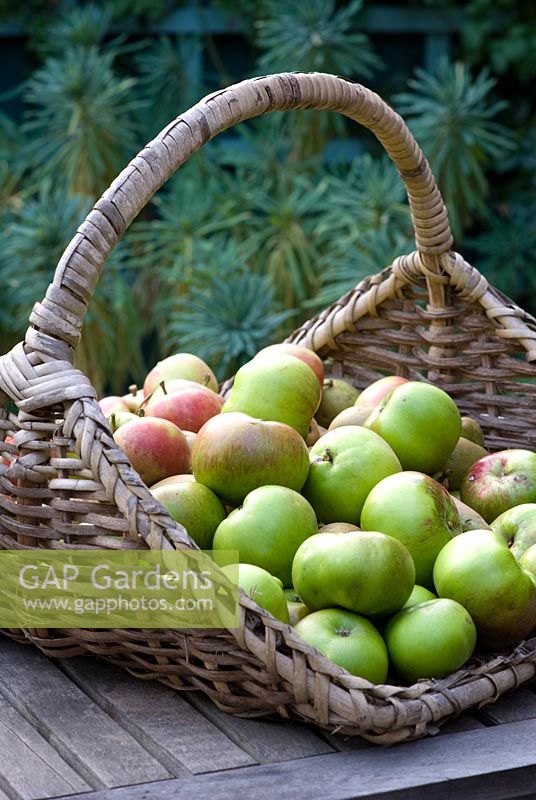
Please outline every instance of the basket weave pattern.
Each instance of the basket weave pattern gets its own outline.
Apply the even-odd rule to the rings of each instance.
[[[314,73],[277,75],[249,80],[209,96],[174,121],[134,158],[94,207],[63,254],[45,298],[34,306],[25,340],[0,359],[0,391],[18,405],[18,414],[0,410],[0,435],[5,462],[0,464],[0,546],[4,548],[105,549],[140,548],[162,549],[195,547],[187,534],[154,499],[114,441],[89,380],[72,365],[86,310],[107,257],[134,217],[175,170],[212,137],[240,121],[276,110],[312,108],[339,112],[369,128],[383,144],[406,186],[415,230],[416,250],[361,283],[330,307],[295,331],[290,340],[311,347],[324,358],[327,374],[352,380],[359,389],[382,375],[394,373],[414,379],[433,381],[450,393],[462,411],[480,421],[490,450],[515,446],[536,448],[534,419],[536,362],[536,320],[488,285],[479,272],[453,251],[447,213],[428,164],[402,119],[376,95],[360,85],[333,76]],[[441,681],[422,681],[410,687],[371,684],[345,672],[299,639],[290,627],[269,616],[242,592],[240,602],[240,627],[237,631],[45,630],[5,631],[10,635],[32,641],[50,656],[65,657],[88,653],[114,661],[142,679],[158,679],[176,688],[199,688],[228,712],[249,715],[276,713],[383,744],[434,733],[442,722],[466,708],[482,705],[536,676],[536,637],[502,653],[479,656],[463,669]]]

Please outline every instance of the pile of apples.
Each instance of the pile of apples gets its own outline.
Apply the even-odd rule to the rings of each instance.
[[[159,362],[147,376],[143,389],[99,401],[119,445],[152,493],[203,550],[239,551],[239,585],[265,610],[294,627],[300,637],[349,672],[375,683],[445,677],[463,666],[477,647],[496,650],[523,640],[536,630],[536,453],[518,448],[488,454],[478,421],[461,415],[453,399],[437,386],[396,376],[383,377],[361,391],[342,378],[324,379],[323,361],[309,349],[287,343],[265,348],[239,370],[226,400],[217,394],[218,382],[209,366],[192,354],[180,353]]]

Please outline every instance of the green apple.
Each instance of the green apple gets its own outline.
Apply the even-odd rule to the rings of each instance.
[[[473,464],[463,480],[460,489],[461,500],[475,510],[489,523],[496,519],[500,514],[517,505],[536,502],[536,453],[525,449],[507,449],[487,455]]]
[[[310,611],[293,588],[288,589],[284,589],[284,592],[287,604],[290,624],[294,626],[298,621],[308,615]]]
[[[240,560],[263,568],[282,581],[284,586],[293,585],[291,575],[292,563],[295,553],[304,540],[317,532],[317,520],[313,509],[304,497],[297,492],[282,486],[266,485],[256,489],[247,495],[241,507],[231,512],[228,517],[221,522],[214,535],[213,550],[232,550],[239,551]]]
[[[536,544],[534,544],[525,551],[520,558],[519,562],[521,567],[536,578]]]
[[[433,473],[439,470],[450,456],[460,436],[461,428],[460,414],[453,400],[442,390],[436,386],[416,381],[408,381],[393,389],[372,412],[363,425],[379,434],[392,448],[398,457],[404,470],[415,470],[427,473]]]
[[[324,427],[328,427],[336,416],[343,410],[352,406],[359,395],[359,392],[349,381],[339,378],[329,378],[324,381],[320,403],[316,412],[315,416],[319,424]]]
[[[308,433],[310,423],[320,401],[321,389],[315,372],[302,360],[292,355],[281,353],[254,358],[238,370],[231,392],[222,408],[222,413],[241,412],[260,419],[275,421],[286,424],[295,429],[305,439]]]
[[[432,592],[426,588],[417,584],[416,583],[410,595],[410,596],[402,608],[407,608],[430,600],[437,599],[437,595]]]
[[[381,615],[393,613],[400,609],[410,596],[415,580],[415,570],[413,561],[406,547],[396,539],[379,532],[369,531],[359,531],[342,534],[321,532],[305,540],[297,550],[292,566],[292,584],[307,607],[313,610],[338,606],[359,614],[370,615]]]
[[[436,598],[403,609],[390,620],[385,631],[385,639],[392,665],[403,678],[411,683],[424,678],[443,678],[459,669],[472,656],[476,644],[477,634],[475,624],[464,607],[454,600],[443,598]]]
[[[321,387],[322,387],[324,379],[324,366],[322,361],[318,355],[311,349],[303,346],[287,342],[270,345],[262,349],[256,354],[255,358],[274,355],[275,354],[282,353],[295,356],[303,361],[314,371]]]
[[[238,567],[238,582],[241,589],[259,605],[275,617],[285,623],[289,624],[289,615],[286,600],[281,581],[265,570],[255,565],[240,563]],[[222,571],[230,578],[235,578],[236,564],[221,567]]]
[[[218,526],[226,517],[225,509],[220,499],[207,487],[195,481],[180,481],[151,489],[151,493],[166,509],[174,519],[185,527],[188,533],[200,548],[207,550],[211,548],[214,534]]]
[[[117,410],[111,412],[108,417],[110,426],[113,434],[123,425],[134,420],[139,419],[137,415],[133,413],[128,411]]]
[[[519,561],[524,552],[536,543],[536,503],[525,503],[514,507],[504,512],[495,519],[491,524],[491,529],[501,535],[506,541],[515,557]]]
[[[365,498],[376,484],[388,475],[402,471],[397,457],[389,446],[380,436],[364,428],[355,426],[346,426],[329,431],[316,442],[310,450],[310,470],[302,491],[314,508],[318,518],[323,523],[338,522],[342,521],[357,524]]]
[[[485,446],[484,434],[480,425],[475,419],[469,416],[461,416],[462,431],[461,436],[484,448]]]
[[[416,582],[428,588],[432,588],[432,572],[435,559],[442,547],[454,536],[462,532],[459,516],[453,501],[444,487],[430,477],[419,472],[409,471],[389,476],[377,484],[366,498],[361,514],[361,527],[365,530],[377,530],[399,539],[408,549],[415,563],[416,575]]]
[[[505,647],[520,641],[531,634],[536,627],[536,585],[518,563],[501,535],[492,531],[474,530],[464,532],[447,543],[437,557],[433,572],[435,586],[439,596],[451,598],[462,604],[472,618],[476,626],[480,645],[487,648]]]
[[[260,420],[238,412],[217,415],[206,422],[197,435],[192,448],[192,471],[197,481],[207,486],[231,505],[238,505],[248,493],[262,485],[279,484],[298,491],[302,488],[309,470],[309,452],[303,438],[291,427],[282,423]]]
[[[469,506],[464,503],[452,492],[450,494],[453,500],[459,515],[462,529],[463,531],[472,530],[480,530],[491,529],[485,520],[475,511]]]
[[[387,678],[388,664],[387,648],[382,638],[372,623],[363,617],[337,608],[330,608],[317,611],[308,615],[297,623],[294,629],[301,639],[315,648],[332,661],[352,674],[376,684],[383,684]]]
[[[328,429],[331,430],[339,427],[351,425],[362,426],[373,410],[374,406],[365,405],[357,406],[356,405],[343,409],[331,422]]]
[[[463,437],[460,437],[453,451],[441,469],[442,474],[448,481],[449,490],[459,490],[465,476],[473,464],[488,453],[483,447]]]

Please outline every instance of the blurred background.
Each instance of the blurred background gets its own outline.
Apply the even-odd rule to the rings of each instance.
[[[536,115],[533,89],[536,72],[536,4],[530,0],[438,0],[382,3],[369,0],[212,0],[193,2],[166,0],[108,0],[104,2],[74,2],[67,0],[0,0],[0,279],[0,352],[5,352],[24,335],[31,306],[43,296],[60,255],[88,210],[120,170],[164,125],[210,91],[256,74],[293,70],[332,72],[358,81],[384,96],[405,118],[429,160],[449,210],[457,249],[492,282],[532,314],[536,312]],[[224,379],[265,345],[277,340],[343,294],[365,275],[379,271],[399,255],[415,248],[403,186],[375,139],[353,123],[329,113],[297,112],[273,115],[233,129],[212,142],[174,176],[136,220],[108,262],[89,313],[76,361],[100,392],[124,392],[130,380],[140,380],[154,361],[180,349],[197,353]]]

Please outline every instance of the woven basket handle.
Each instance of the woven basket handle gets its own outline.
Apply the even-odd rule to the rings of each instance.
[[[25,343],[47,359],[52,358],[72,362],[74,349],[79,341],[84,316],[107,257],[128,226],[162,184],[193,154],[206,142],[219,133],[244,120],[273,111],[289,109],[313,109],[339,112],[370,129],[380,141],[397,168],[407,190],[418,250],[429,261],[450,249],[453,241],[444,204],[427,162],[405,123],[379,96],[360,85],[332,75],[319,73],[286,73],[249,79],[206,97],[171,123],[132,160],[98,201],[64,252],[42,303],[37,303],[32,312]]]

